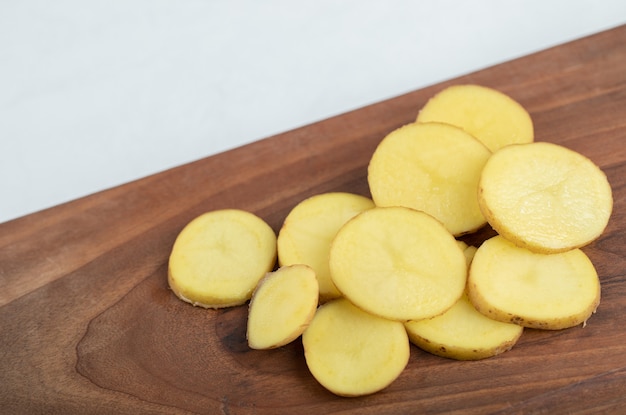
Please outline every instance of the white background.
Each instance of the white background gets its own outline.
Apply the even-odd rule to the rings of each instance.
[[[399,0],[317,0],[313,1],[213,0],[0,0],[0,223],[48,207],[360,107],[428,85],[626,23],[626,0],[447,0],[443,1]]]

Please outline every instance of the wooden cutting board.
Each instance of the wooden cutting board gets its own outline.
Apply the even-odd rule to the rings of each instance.
[[[0,412],[5,413],[296,414],[444,413],[449,414],[608,413],[626,409],[626,327],[623,323],[626,290],[626,25],[464,76],[285,133],[0,225]],[[614,213],[604,236],[584,249],[596,266],[603,285],[601,305],[586,326],[553,332],[527,330],[513,350],[491,359],[462,363],[430,355],[412,346],[409,366],[392,385],[380,393],[360,398],[339,398],[322,388],[307,371],[300,340],[274,351],[251,351],[245,341],[246,307],[208,311],[179,301],[166,287],[167,258],[178,231],[195,216],[210,210],[229,207],[250,210],[263,218],[277,231],[289,210],[305,197],[328,191],[343,191],[369,195],[365,170],[374,148],[389,131],[414,120],[419,108],[436,92],[446,86],[460,83],[476,83],[496,88],[514,97],[530,111],[535,124],[536,140],[559,143],[587,155],[606,172],[614,192]],[[484,235],[484,231],[473,237],[477,244]]]

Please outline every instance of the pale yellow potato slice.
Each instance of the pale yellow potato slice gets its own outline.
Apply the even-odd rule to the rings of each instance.
[[[561,252],[586,245],[601,235],[608,223],[612,210],[613,201],[611,188],[606,176],[591,160],[573,150],[548,142],[536,142],[530,144],[512,145],[504,148],[493,154],[485,165],[480,179],[478,200],[485,217],[497,232],[518,245],[537,252],[548,253]]]
[[[458,245],[462,250],[466,259],[467,266],[469,267],[470,264],[477,249],[478,248],[472,245],[469,245],[463,241],[459,240],[457,242]]]
[[[495,356],[511,349],[520,337],[523,331],[523,327],[517,324],[497,321],[487,317],[477,311],[469,301],[465,294],[453,306],[442,315],[427,319],[404,323],[411,342],[420,348],[435,355],[458,360],[477,360]]]
[[[302,335],[302,340],[306,362],[311,373],[322,386],[339,396],[354,397],[375,393],[389,386],[402,372],[408,363],[410,352],[410,343],[402,322],[393,321],[372,315],[356,307],[344,298],[339,298],[326,303],[319,308],[309,326]]]
[[[417,117],[417,122],[442,122],[451,124],[462,128],[485,144],[492,152],[507,145],[517,143],[528,143],[534,141],[534,131],[532,119],[527,111],[517,102],[507,95],[494,89],[482,86],[469,84],[451,86],[441,91],[431,98],[420,111]]]
[[[333,192],[315,195],[304,200],[295,206],[287,216],[278,234],[277,244],[279,265],[306,264],[314,270],[318,280],[320,303],[341,296],[331,279],[328,262],[330,245],[338,230],[350,219],[362,211],[373,208],[375,203],[369,198],[355,194],[340,192]]]
[[[503,237],[499,235],[485,241],[477,250],[471,265],[467,287],[468,297],[476,309],[487,316],[499,321],[515,323],[525,327],[540,329],[559,330],[575,326],[585,322],[596,309],[600,301],[600,283],[596,270],[587,256],[579,249],[553,254],[539,254],[515,245]]]
[[[478,206],[477,193],[480,174],[491,153],[486,147],[469,134],[457,127],[439,123],[411,123],[391,132],[379,144],[372,156],[368,168],[368,181],[372,197],[377,206],[403,206],[426,212],[441,221],[452,234],[459,235],[477,230],[487,222]]]
[[[235,209],[225,209],[208,212],[194,219],[184,227],[176,239],[169,258],[168,271],[168,283],[173,292],[181,299],[194,305],[209,308],[218,308],[239,305],[249,300],[254,289],[261,278],[274,267],[276,260],[276,235],[270,226],[258,216],[246,211]]]
[[[477,250],[477,246],[469,245],[463,250],[466,260],[468,266],[470,265]]]
[[[453,305],[463,293],[466,281],[467,269],[465,256],[454,238],[441,223],[426,213],[403,207],[377,207],[358,214],[340,229],[331,246],[329,263],[332,278],[339,291],[357,306],[373,314],[393,320],[406,321],[432,317],[442,313]]]
[[[283,267],[275,271],[267,274],[259,283],[254,291],[250,301],[247,325],[247,338],[250,349],[268,349],[280,347],[298,338],[309,324],[315,313],[318,303],[318,284],[313,270],[305,265],[292,265]]]

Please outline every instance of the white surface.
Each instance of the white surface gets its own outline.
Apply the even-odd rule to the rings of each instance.
[[[4,0],[0,2],[0,223],[17,217],[312,122],[561,43],[626,23],[626,2],[622,0],[571,0],[391,1],[348,0],[339,1],[127,0],[106,1],[84,0]]]

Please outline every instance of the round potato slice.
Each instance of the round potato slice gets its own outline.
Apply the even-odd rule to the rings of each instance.
[[[611,188],[606,176],[591,160],[573,150],[548,142],[536,142],[530,144],[512,145],[495,152],[485,165],[479,183],[479,204],[487,220],[497,232],[518,245],[542,253],[552,253],[565,251],[586,245],[602,234],[611,215],[613,202]]]
[[[176,239],[169,258],[168,275],[168,283],[173,292],[181,299],[194,305],[209,308],[219,308],[244,304],[250,297],[259,280],[268,272],[272,270],[276,261],[276,235],[270,226],[260,218],[252,213],[236,209],[225,209],[208,212],[196,218],[186,225]]]
[[[319,308],[309,326],[303,334],[302,340],[306,362],[310,371],[319,383],[331,392],[341,396],[351,397],[372,394],[389,386],[401,373],[407,365],[410,354],[410,345],[406,331],[402,323],[374,316],[356,307],[344,298],[338,298],[323,305]]]
[[[403,207],[377,207],[358,214],[340,229],[331,246],[329,265],[332,279],[340,292],[357,306],[375,315],[394,320],[406,321],[432,317],[442,313],[453,305],[463,293],[467,274],[466,260],[462,250],[457,242],[441,223],[426,213]]]
[[[310,322],[314,315],[318,304],[318,284],[313,270],[305,265],[292,265],[279,268],[274,272],[268,273],[259,283],[253,293],[249,306],[249,311],[247,325],[247,339],[251,349],[269,349],[279,347],[289,343],[301,335]]]
[[[491,153],[486,147],[473,137],[457,127],[439,123],[429,123],[425,124],[413,123],[404,126],[388,134],[377,147],[371,158],[368,168],[368,181],[373,200],[377,206],[403,206],[426,212],[442,222],[452,234],[459,235],[477,230],[487,222],[478,205],[477,195],[478,183],[482,169]]]
[[[448,123],[460,127],[485,144],[492,152],[507,145],[517,143],[528,143],[534,141],[534,130],[532,120],[528,112],[517,102],[507,95],[494,89],[482,86],[468,84],[470,85],[455,85],[442,90],[430,99],[420,111],[417,118],[417,122],[439,122]]]
[[[523,331],[523,327],[517,324],[500,322],[487,317],[477,311],[469,301],[465,294],[452,307],[443,314],[429,319],[407,322],[405,326],[411,342],[420,348],[435,355],[458,360],[477,360],[495,356],[511,349],[520,337]]]
[[[594,266],[589,259],[580,249],[554,254],[542,254],[518,247],[503,237],[498,235],[484,242],[475,253],[470,270],[467,289],[468,297],[476,309],[487,316],[499,321],[515,323],[525,327],[540,329],[558,330],[576,326],[586,321],[596,309],[600,300],[600,282]]]
[[[374,207],[374,202],[369,198],[355,194],[339,192],[332,192],[316,195],[304,200],[294,207],[287,216],[279,233],[277,241],[278,259],[280,266],[295,264],[306,264],[314,270],[319,284],[319,298],[322,303],[329,300],[341,296],[330,277],[328,260],[330,245],[338,230],[351,218],[363,211]]]

